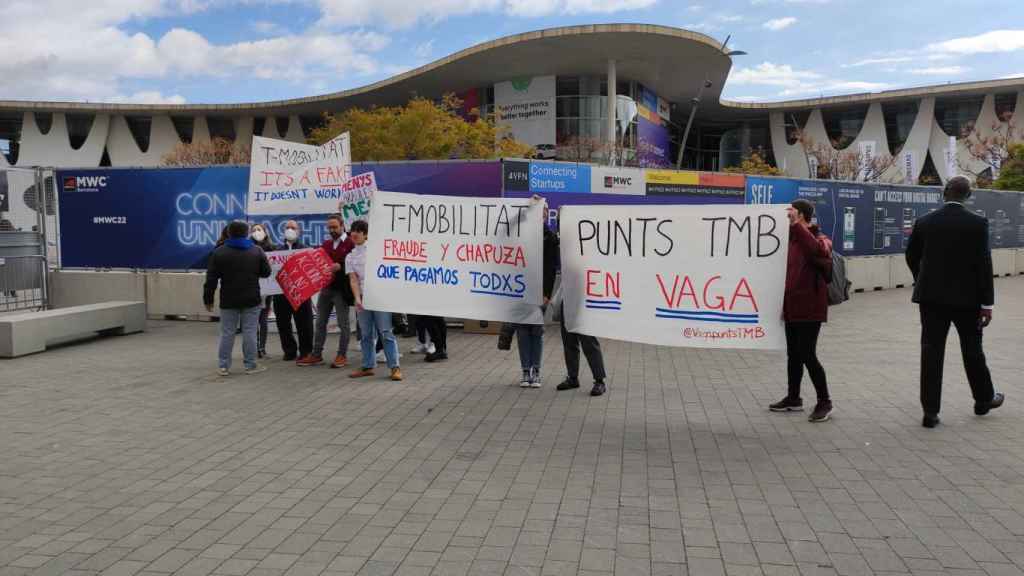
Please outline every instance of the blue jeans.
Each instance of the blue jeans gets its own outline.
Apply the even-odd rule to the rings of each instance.
[[[376,356],[375,339],[378,334],[383,342],[383,347],[388,367],[393,369],[399,366],[399,356],[398,345],[392,329],[392,316],[390,312],[373,311],[365,309],[357,312],[357,319],[360,331],[360,345],[362,353],[362,369],[373,369],[376,364]]]
[[[531,372],[535,374],[539,374],[541,369],[544,329],[544,325],[524,324],[516,324],[517,341],[521,365],[523,372]]]
[[[220,368],[230,369],[232,361],[232,356],[236,331],[241,321],[243,359],[245,368],[249,369],[256,367],[257,345],[257,330],[260,313],[260,306],[241,309],[220,309],[220,316],[221,333],[218,356]]]

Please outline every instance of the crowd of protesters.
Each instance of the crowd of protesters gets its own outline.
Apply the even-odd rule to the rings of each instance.
[[[266,357],[268,315],[273,306],[284,360],[306,367],[323,365],[330,316],[336,317],[339,334],[337,351],[330,368],[349,367],[350,309],[354,307],[361,359],[349,378],[371,377],[379,360],[386,363],[391,381],[403,381],[393,313],[364,308],[367,221],[355,221],[346,232],[342,218],[336,215],[327,218],[328,237],[321,246],[333,262],[333,279],[317,296],[315,316],[309,300],[294,310],[284,296],[263,297],[258,282],[272,274],[266,251],[303,249],[298,222],[286,222],[283,245],[273,246],[263,225],[233,222],[226,227],[209,262],[203,302],[212,311],[215,291],[220,287],[220,316],[219,375],[229,375],[235,335],[241,331],[245,374],[255,374],[267,369],[256,361]],[[915,279],[914,302],[919,304],[922,324],[921,401],[924,412],[923,427],[934,428],[938,422],[945,340],[951,325],[957,329],[978,416],[1002,405],[1005,395],[995,392],[982,348],[982,330],[991,322],[994,297],[987,222],[962,206],[971,193],[969,181],[957,176],[946,184],[944,206],[916,221],[905,256]],[[834,261],[831,240],[816,227],[813,203],[799,198],[787,209],[790,225],[783,305],[787,360],[787,395],[768,407],[773,412],[802,411],[801,381],[806,368],[817,397],[809,421],[828,421],[834,411],[824,368],[816,353],[822,326],[827,320]],[[593,378],[591,397],[607,393],[606,372],[600,343],[596,337],[571,332],[566,328],[564,307],[554,289],[558,266],[559,240],[557,233],[543,226],[543,316],[550,306],[560,322],[566,374],[557,391],[579,389],[580,350],[585,356]],[[508,350],[516,340],[522,374],[518,384],[523,388],[541,388],[544,324],[504,324],[498,339],[498,348]],[[426,363],[448,360],[446,320],[442,317],[409,315],[405,332],[418,338],[412,353],[424,354]]]

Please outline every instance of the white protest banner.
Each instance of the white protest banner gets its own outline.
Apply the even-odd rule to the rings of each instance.
[[[269,278],[262,278],[259,280],[261,297],[284,294],[276,279],[277,274],[288,258],[295,255],[312,250],[314,248],[307,248],[298,250],[281,250],[265,252],[271,267],[272,272]]]
[[[641,343],[687,347],[780,349],[785,347],[782,308],[787,261],[789,226],[784,206],[761,205],[627,206],[563,206],[560,212],[562,283],[567,329],[571,332]]]
[[[364,305],[367,309],[504,322],[541,324],[543,319],[540,308],[543,298],[543,202],[525,199],[472,198],[377,192],[370,216],[366,260]]]
[[[354,184],[349,183],[352,177],[349,133],[345,133],[321,146],[316,146],[255,136],[252,142],[247,211],[248,215],[303,214],[322,214],[334,212],[341,197],[340,189],[346,186],[369,185],[361,181]]]

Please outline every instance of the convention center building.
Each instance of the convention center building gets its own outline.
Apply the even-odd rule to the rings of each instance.
[[[1024,78],[985,81],[768,103],[735,102],[720,98],[734,60],[745,56],[707,35],[672,27],[634,24],[609,24],[554,28],[510,36],[479,44],[402,74],[369,85],[340,92],[288,100],[234,104],[149,105],[59,102],[0,101],[0,166],[94,167],[157,166],[178,143],[221,137],[246,147],[253,134],[302,142],[325,115],[354,107],[401,105],[414,95],[435,99],[452,92],[462,100],[463,114],[485,113],[510,129],[511,135],[534,147],[537,159],[589,161],[588,154],[602,145],[615,149],[623,164],[652,168],[674,167],[716,172],[739,164],[741,159],[758,149],[786,175],[805,179],[813,168],[805,149],[808,142],[838,150],[868,151],[895,159],[887,168],[891,182],[944,182],[953,166],[978,164],[972,172],[981,174],[986,167],[968,152],[964,135],[973,127],[983,135],[1024,108]]]

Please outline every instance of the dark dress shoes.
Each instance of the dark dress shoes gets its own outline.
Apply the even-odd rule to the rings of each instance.
[[[996,392],[990,402],[976,402],[974,409],[976,415],[986,415],[992,409],[1000,407],[1004,403],[1005,397],[1003,393]]]
[[[939,424],[940,420],[938,416],[939,415],[925,414],[922,421],[922,426],[926,428],[935,428]]]

